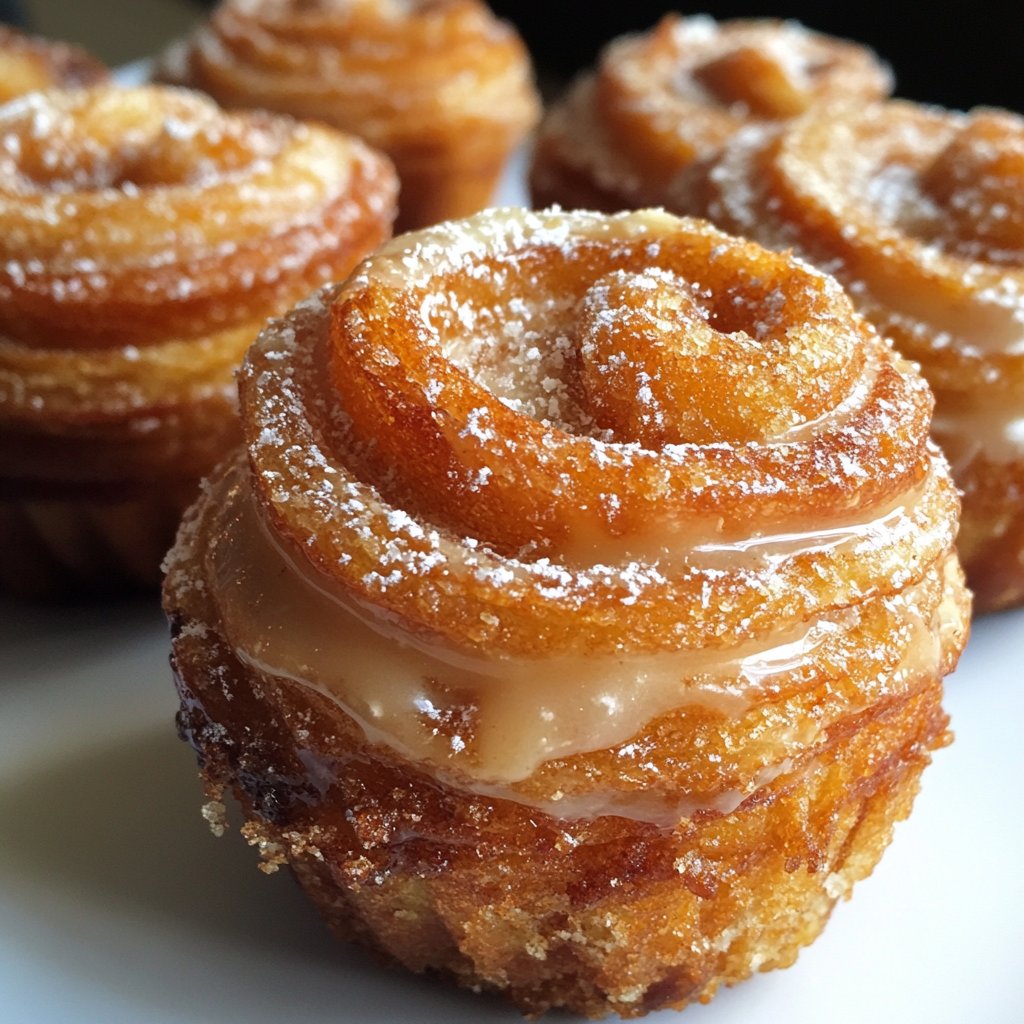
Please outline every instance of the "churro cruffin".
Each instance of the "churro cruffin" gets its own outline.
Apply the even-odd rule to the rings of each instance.
[[[227,107],[269,109],[321,121],[364,138],[392,158],[402,182],[398,227],[404,230],[472,213],[489,204],[508,159],[539,119],[540,106],[527,49],[511,25],[496,18],[480,0],[230,0],[224,0],[189,39],[170,50],[157,73],[166,80],[199,88]]]
[[[859,110],[854,108],[801,118],[783,129],[752,129],[733,140],[719,155],[683,173],[671,197],[672,206],[709,217],[726,230],[742,233],[772,247],[792,249],[841,279],[859,310],[909,358],[918,362],[937,397],[933,435],[950,459],[956,481],[964,493],[959,550],[980,611],[1024,602],[1024,118],[1006,111],[980,108],[966,115],[897,101]]]
[[[665,205],[669,186],[684,167],[718,149],[729,138],[746,125],[787,120],[810,109],[840,100],[873,102],[891,94],[892,74],[868,47],[811,31],[796,22],[772,20],[717,21],[705,15],[685,17],[669,13],[650,31],[618,37],[603,50],[595,70],[580,77],[565,97],[548,112],[540,130],[529,175],[533,203],[595,208],[608,211]]]
[[[109,72],[101,62],[79,47],[70,44],[28,35],[0,24],[0,104],[31,91],[57,87],[67,88],[84,87],[104,83],[109,77]]]
[[[967,638],[968,599],[954,551],[959,501],[945,462],[927,437],[933,400],[922,378],[856,313],[835,281],[786,256],[659,211],[617,215],[497,210],[392,240],[339,285],[327,287],[262,332],[240,375],[245,450],[220,468],[187,516],[167,563],[164,603],[172,625],[181,735],[197,750],[214,823],[232,794],[268,869],[288,864],[338,934],[367,944],[414,971],[434,970],[469,988],[502,991],[528,1014],[559,1006],[594,1017],[684,1006],[760,970],[790,965],[857,880],[869,874],[911,804],[931,751],[949,740],[940,684]]]
[[[266,114],[226,114],[201,95],[161,87],[99,88],[32,93],[0,108],[0,133],[11,142],[0,153],[0,524],[5,540],[0,557],[0,587],[42,596],[78,590],[158,586],[160,561],[172,541],[181,513],[197,494],[199,478],[240,441],[234,374],[243,354],[268,316],[282,311],[324,282],[342,275],[390,233],[397,185],[387,159],[341,133]]]

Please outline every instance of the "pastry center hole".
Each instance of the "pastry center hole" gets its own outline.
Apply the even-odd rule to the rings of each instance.
[[[637,273],[614,271],[595,282],[580,301],[576,330],[580,403],[599,425],[621,440],[657,450],[666,444],[764,441],[771,439],[828,410],[836,399],[822,385],[838,373],[845,362],[842,345],[812,332],[791,336],[785,322],[785,296],[771,289],[762,291],[746,282],[744,292],[725,290],[716,295],[663,270],[651,269]]]
[[[747,45],[738,47],[698,67],[694,73],[697,80],[723,103],[741,106],[754,115],[771,119],[792,117],[804,111],[809,104],[809,94],[801,83],[801,66],[793,59],[787,60],[785,54],[768,48]]]

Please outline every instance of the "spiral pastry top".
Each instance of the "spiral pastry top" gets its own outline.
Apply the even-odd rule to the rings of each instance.
[[[919,362],[938,399],[934,435],[950,458],[965,499],[961,550],[982,608],[1024,600],[1024,199],[1024,119],[1008,112],[980,109],[966,115],[899,102],[799,119],[783,130],[751,129],[735,139],[719,156],[684,173],[671,200],[673,206],[708,216],[725,229],[740,232],[775,248],[792,248],[843,280],[859,309],[907,356]]]
[[[169,53],[159,74],[173,81],[199,88],[227,107],[256,107],[319,120],[359,135],[392,157],[402,182],[402,222],[416,227],[436,216],[463,215],[483,206],[505,159],[539,117],[539,103],[531,83],[529,59],[513,27],[498,20],[479,0],[225,0],[192,38]],[[454,181],[482,176],[484,193],[457,196]]]
[[[29,36],[0,25],[0,104],[30,91],[55,87],[73,88],[99,84],[108,78],[108,71],[100,62],[84,51],[72,45]]]
[[[888,668],[875,660],[864,691],[897,690],[949,663],[959,616],[934,629],[940,606],[963,601],[950,555],[958,503],[944,463],[927,441],[931,399],[926,386],[854,312],[832,279],[699,223],[652,212],[619,216],[502,211],[397,239],[367,261],[344,286],[330,287],[263,332],[244,364],[240,387],[249,461],[221,478],[182,536],[169,584],[171,614],[212,621],[248,670],[304,684],[337,700],[369,736],[470,787],[497,787],[545,806],[575,791],[583,807],[638,806],[625,813],[678,816],[677,787],[696,802],[758,785],[753,776],[686,779],[684,769],[621,756],[617,780],[560,771],[567,761],[623,743],[680,704],[743,710],[783,678],[798,689],[808,662],[845,663],[868,620],[900,637]],[[764,744],[759,768],[777,772],[813,734],[786,729]],[[199,592],[214,606],[194,609]]]
[[[230,406],[234,367],[264,320],[330,278],[342,275],[385,235],[394,197],[394,180],[385,162],[360,143],[333,132],[265,114],[226,115],[200,95],[157,87],[126,90],[102,87],[89,90],[31,94],[0,111],[0,131],[7,143],[0,155],[0,423],[6,439],[0,454],[0,477],[30,480],[121,480],[134,469],[161,475],[171,467],[185,476],[209,464],[208,449],[224,441],[208,435],[210,407]],[[98,435],[119,437],[113,449],[95,443]],[[190,445],[183,444],[181,418],[189,424]]]
[[[547,117],[541,130],[530,178],[535,203],[587,204],[610,210],[646,205],[664,205],[667,187],[683,167],[715,150],[745,124],[785,120],[834,101],[880,100],[892,89],[891,73],[868,48],[813,32],[796,23],[765,20],[717,22],[707,16],[681,17],[672,13],[647,33],[624,36],[608,45],[595,72],[580,78],[569,94]]]

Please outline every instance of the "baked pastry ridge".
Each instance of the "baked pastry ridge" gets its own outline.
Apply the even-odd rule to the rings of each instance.
[[[601,54],[596,70],[581,76],[563,99],[548,112],[540,130],[529,178],[534,204],[560,203],[569,207],[590,206],[608,211],[666,204],[669,186],[685,166],[717,150],[729,137],[748,124],[785,121],[811,108],[837,102],[876,101],[889,95],[893,85],[891,71],[866,47],[811,31],[794,21],[760,20],[717,21],[705,15],[685,17],[669,13],[649,32],[626,35],[611,42]]]
[[[593,1016],[685,1005],[760,969],[788,965],[822,927],[835,900],[870,871],[911,801],[930,751],[948,740],[940,686],[965,641],[968,601],[954,553],[957,500],[945,463],[927,438],[932,397],[923,382],[853,310],[834,281],[787,257],[657,211],[620,215],[500,210],[400,238],[260,334],[240,377],[247,450],[218,473],[187,517],[169,560],[164,602],[171,621],[182,734],[197,750],[215,819],[227,791],[238,799],[268,867],[288,863],[338,933],[364,941],[414,970],[437,969],[470,986],[502,990],[529,1013],[560,1005]]]
[[[101,85],[92,89],[32,93],[0,109],[0,129],[8,143],[0,154],[0,515],[8,539],[0,569],[4,587],[40,592],[158,582],[159,566],[183,509],[195,497],[199,478],[239,440],[234,373],[248,344],[269,315],[282,310],[328,279],[342,275],[389,233],[397,184],[385,158],[342,134],[266,114],[227,115],[204,96],[160,87],[125,90]]]
[[[683,173],[674,188],[671,204],[775,248],[792,249],[841,279],[859,309],[909,358],[918,361],[937,398],[933,435],[949,458],[965,500],[959,548],[980,611],[1024,602],[1024,206],[1024,119],[1010,112],[981,109],[965,114],[894,101],[863,109],[844,108],[799,119],[783,129],[752,129],[740,135],[715,156]]]
[[[481,0],[240,0],[224,0],[191,38],[168,52],[157,72],[164,80],[199,88],[229,108],[264,108],[327,123],[365,139],[393,159],[401,181],[399,228],[403,230],[474,212],[489,203],[508,158],[538,121],[540,109],[527,50],[511,25],[497,19]]]

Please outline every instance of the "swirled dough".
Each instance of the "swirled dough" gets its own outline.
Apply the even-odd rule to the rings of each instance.
[[[580,77],[568,94],[549,111],[540,131],[529,179],[535,204],[559,203],[567,207],[591,207],[608,211],[667,204],[668,190],[681,169],[713,153],[741,128],[752,124],[781,123],[806,111],[836,102],[874,101],[889,95],[893,76],[868,48],[811,31],[792,21],[756,20],[716,21],[706,16],[682,17],[670,13],[652,31],[624,36],[606,46],[594,71]]]

